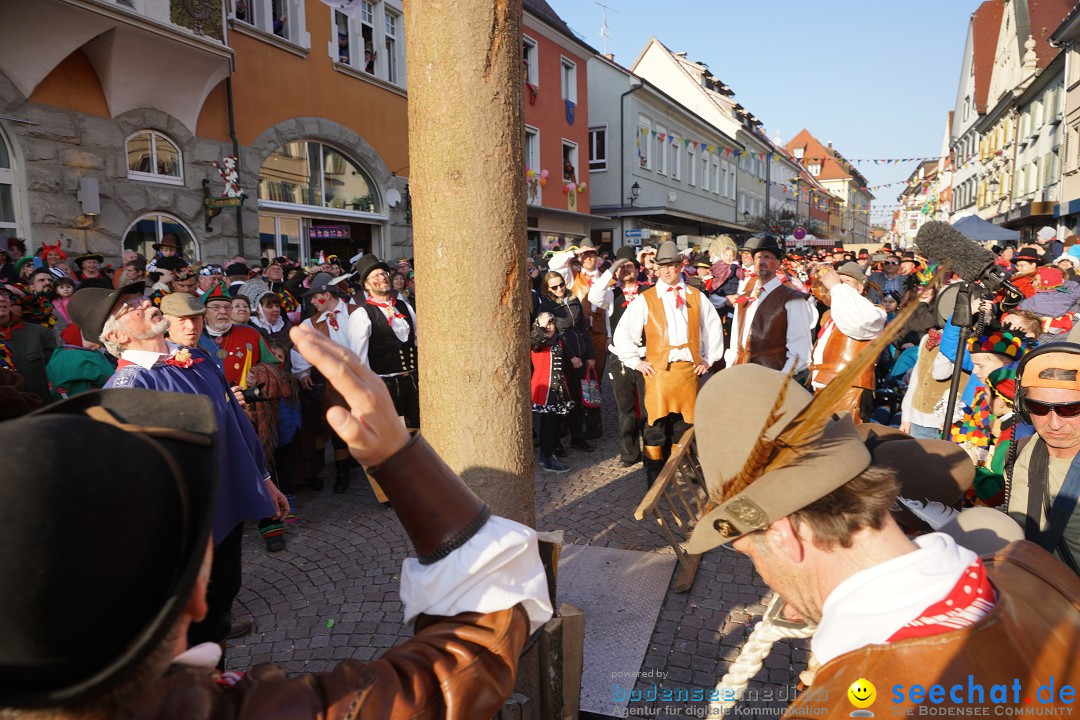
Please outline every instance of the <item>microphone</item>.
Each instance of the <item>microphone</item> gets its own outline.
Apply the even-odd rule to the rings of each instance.
[[[1018,302],[1024,298],[1021,292],[1010,283],[1005,269],[995,263],[995,257],[993,253],[983,248],[943,221],[931,221],[924,224],[917,233],[915,240],[918,250],[931,260],[949,264],[952,270],[964,280],[980,286],[991,294],[1001,291],[1010,296],[1011,300]]]

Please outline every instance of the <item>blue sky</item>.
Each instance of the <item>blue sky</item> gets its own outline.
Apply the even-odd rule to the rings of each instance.
[[[653,34],[673,51],[686,51],[691,59],[707,62],[713,74],[734,90],[735,99],[764,122],[770,138],[777,129],[785,142],[806,126],[821,142],[830,141],[847,158],[929,157],[938,155],[947,113],[954,106],[968,21],[981,0],[723,0],[668,0],[659,3],[645,0],[599,0],[607,5],[608,49],[622,65],[630,66]],[[560,16],[596,50],[603,48],[600,30],[603,9],[592,0],[547,0]],[[861,162],[857,166],[872,185],[906,179],[917,163],[884,166]],[[875,190],[876,205],[893,204],[902,185]]]

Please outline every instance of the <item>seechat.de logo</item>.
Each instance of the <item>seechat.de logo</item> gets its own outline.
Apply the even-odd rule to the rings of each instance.
[[[853,717],[874,717],[874,713],[868,709],[874,702],[876,698],[876,688],[870,681],[865,678],[860,678],[849,686],[847,695],[849,700],[856,709],[849,714]]]

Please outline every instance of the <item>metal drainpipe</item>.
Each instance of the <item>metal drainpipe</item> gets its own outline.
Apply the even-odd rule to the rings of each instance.
[[[625,204],[625,151],[624,144],[625,122],[625,101],[626,96],[642,88],[644,84],[638,79],[638,84],[620,95],[620,141],[619,145],[620,159],[620,193],[619,197],[620,211],[620,227],[621,231],[625,232],[625,219],[621,212]]]
[[[232,150],[233,154],[237,159],[237,167],[238,175],[242,168],[239,161],[239,144],[235,124],[233,94],[231,78],[231,73],[226,79],[227,106],[229,129],[229,133],[232,143]],[[244,240],[243,207],[239,205],[236,209],[236,219],[238,246],[238,255],[244,256]]]

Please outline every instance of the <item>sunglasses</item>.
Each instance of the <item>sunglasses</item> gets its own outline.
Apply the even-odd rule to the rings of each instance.
[[[883,263],[885,265],[890,265],[894,266],[899,265],[899,263],[891,261],[888,261]]]
[[[558,284],[549,286],[549,289],[553,290],[560,289],[565,287],[565,283],[560,283]]]
[[[1046,403],[1025,399],[1024,402],[1024,408],[1032,415],[1040,417],[1046,416],[1053,410],[1060,418],[1072,418],[1080,415],[1080,402],[1054,403]]]

